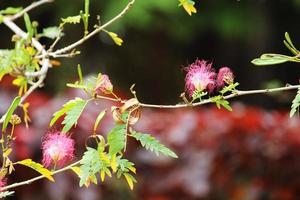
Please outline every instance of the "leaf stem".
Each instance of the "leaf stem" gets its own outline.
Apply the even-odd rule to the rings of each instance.
[[[49,53],[50,54],[48,55],[53,57],[58,55],[72,50],[76,47],[82,44],[89,39],[104,29],[111,24],[125,15],[131,7],[134,4],[135,0],[131,0],[123,10],[116,16],[107,22],[103,25],[99,27],[98,27],[88,34],[81,39],[61,49],[56,50],[55,52]]]
[[[256,94],[265,94],[283,91],[294,90],[300,88],[300,85],[286,85],[288,86],[269,89],[249,90],[241,91],[243,90],[236,90],[231,94],[224,96],[223,95],[223,99],[229,99],[241,96]],[[185,108],[190,107],[194,107],[214,102],[210,99],[206,99],[199,102],[186,104],[188,103],[180,103],[173,105],[163,105],[153,104],[139,103],[139,106],[146,108],[155,108],[168,109]],[[125,100],[117,99],[98,95],[97,98],[102,99],[109,100],[111,101],[124,103],[127,101]]]

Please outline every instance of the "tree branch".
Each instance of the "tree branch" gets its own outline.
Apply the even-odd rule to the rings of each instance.
[[[27,97],[37,88],[41,85],[46,77],[46,76],[48,69],[51,65],[48,58],[45,56],[42,60],[42,66],[40,71],[31,73],[25,73],[25,76],[30,77],[39,77],[39,80],[30,87],[27,92],[23,95],[21,99],[20,104],[22,104]],[[21,29],[8,17],[4,17],[3,22],[7,27],[11,29],[14,33],[25,39],[29,38],[28,37],[28,34],[26,33]],[[35,48],[39,51],[41,51],[44,56],[46,53],[47,53],[43,46],[39,43],[40,42],[33,38],[32,39],[32,43]],[[5,115],[3,115],[0,120],[0,123],[4,123],[3,122],[5,118]]]
[[[23,16],[24,14],[37,7],[43,4],[52,2],[55,0],[40,0],[36,2],[34,2],[30,5],[21,11],[14,15],[10,16],[9,17],[10,20],[12,21],[18,18]]]
[[[68,46],[61,49],[56,50],[55,52],[49,53],[49,57],[50,56],[54,57],[59,55],[60,54],[65,53],[72,50],[76,47],[80,45],[89,39],[93,36],[101,31],[114,22],[124,16],[131,7],[134,4],[135,0],[131,0],[123,10],[116,16],[114,18],[107,22],[103,25],[99,27],[98,27],[90,33],[81,39]]]
[[[49,67],[51,66],[49,60],[46,55],[47,53],[43,46],[40,43],[40,42],[33,38],[32,39],[32,43],[35,48],[39,51],[43,53],[41,54],[44,55],[42,61],[42,66],[40,71],[36,72],[26,72],[25,75],[27,77],[36,77],[44,75],[47,73]],[[14,33],[18,35],[24,39],[26,39],[28,38],[28,34],[26,33],[18,27],[15,23],[11,21],[9,17],[4,17],[3,22],[7,27],[11,29]]]
[[[32,183],[38,180],[45,178],[45,176],[43,175],[39,175],[41,176],[38,176],[28,180],[16,183],[14,183],[12,184],[1,188],[2,191],[8,190],[9,189],[18,187],[23,185],[27,185]],[[77,161],[63,168],[52,172],[52,175],[54,175],[65,171],[70,169],[75,166],[79,164],[81,160],[80,160],[78,161]]]
[[[294,90],[300,88],[300,85],[288,85],[288,86],[270,89],[250,90],[247,91],[235,90],[234,93],[228,95],[223,97],[225,99],[229,99],[240,96],[256,94],[265,94],[283,91]],[[182,108],[193,107],[202,105],[210,103],[213,103],[211,99],[206,99],[200,102],[189,104],[183,104],[179,103],[175,105],[161,105],[153,104],[139,103],[139,106],[146,108],[152,108],[171,109]],[[97,98],[117,102],[124,103],[127,101],[114,98],[112,98],[104,96],[97,95]]]

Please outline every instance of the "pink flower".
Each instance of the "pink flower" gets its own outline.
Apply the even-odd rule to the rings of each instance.
[[[7,183],[5,178],[1,177],[3,178],[0,178],[0,191],[4,191],[1,189],[6,186]]]
[[[67,134],[64,134],[58,131],[54,131],[56,132],[49,132],[44,138],[42,144],[43,156],[43,160],[42,160],[44,167],[48,167],[52,164],[53,164],[60,167],[64,165],[67,161],[71,160],[74,156],[74,144],[75,144],[74,140],[70,138]]]
[[[106,94],[111,94],[113,90],[113,86],[108,76],[104,74],[99,73],[101,74],[98,75],[96,88],[95,91],[97,95],[98,93],[98,96],[102,92]]]
[[[219,71],[218,73],[217,80],[217,87],[220,88],[224,87],[226,84],[230,84],[234,82],[234,77],[233,73],[230,68],[226,67],[222,67]]]
[[[198,60],[198,59],[193,63],[191,64],[186,68],[185,69],[187,72],[185,79],[186,82],[185,87],[191,97],[195,91],[201,92],[205,90],[211,91],[214,89],[216,73],[215,73],[211,63],[207,63],[207,61],[203,60]]]

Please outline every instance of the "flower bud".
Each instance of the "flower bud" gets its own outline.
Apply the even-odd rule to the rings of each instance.
[[[227,83],[229,85],[233,83],[234,81],[234,77],[233,73],[231,69],[227,67],[223,67],[219,70],[217,78],[217,87],[220,88],[224,87]]]
[[[100,73],[98,76],[96,84],[95,93],[99,95],[100,93],[101,95],[101,92],[105,94],[111,94],[113,90],[113,86],[110,81],[109,77],[107,75],[103,74]]]

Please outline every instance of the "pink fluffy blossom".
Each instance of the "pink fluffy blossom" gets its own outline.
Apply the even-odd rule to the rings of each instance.
[[[226,84],[230,84],[234,82],[234,77],[233,73],[231,69],[227,67],[222,67],[219,71],[217,77],[217,87],[220,88],[224,87]]]
[[[113,86],[108,76],[104,74],[99,74],[97,81],[96,89],[95,90],[96,94],[101,94],[101,92],[106,93],[104,94],[108,94],[112,93],[113,89]]]
[[[60,167],[64,165],[67,161],[71,160],[74,156],[74,144],[75,144],[74,140],[70,138],[67,134],[64,134],[58,131],[54,131],[56,132],[50,132],[44,137],[42,145],[43,154],[43,158],[42,162],[45,167],[49,167],[52,164]]]
[[[201,92],[206,90],[211,91],[214,89],[216,73],[215,73],[213,67],[212,69],[212,64],[204,60],[199,60],[197,59],[194,63],[190,64],[187,68],[184,69],[187,71],[185,82],[186,82],[185,87],[191,97],[195,91]]]

